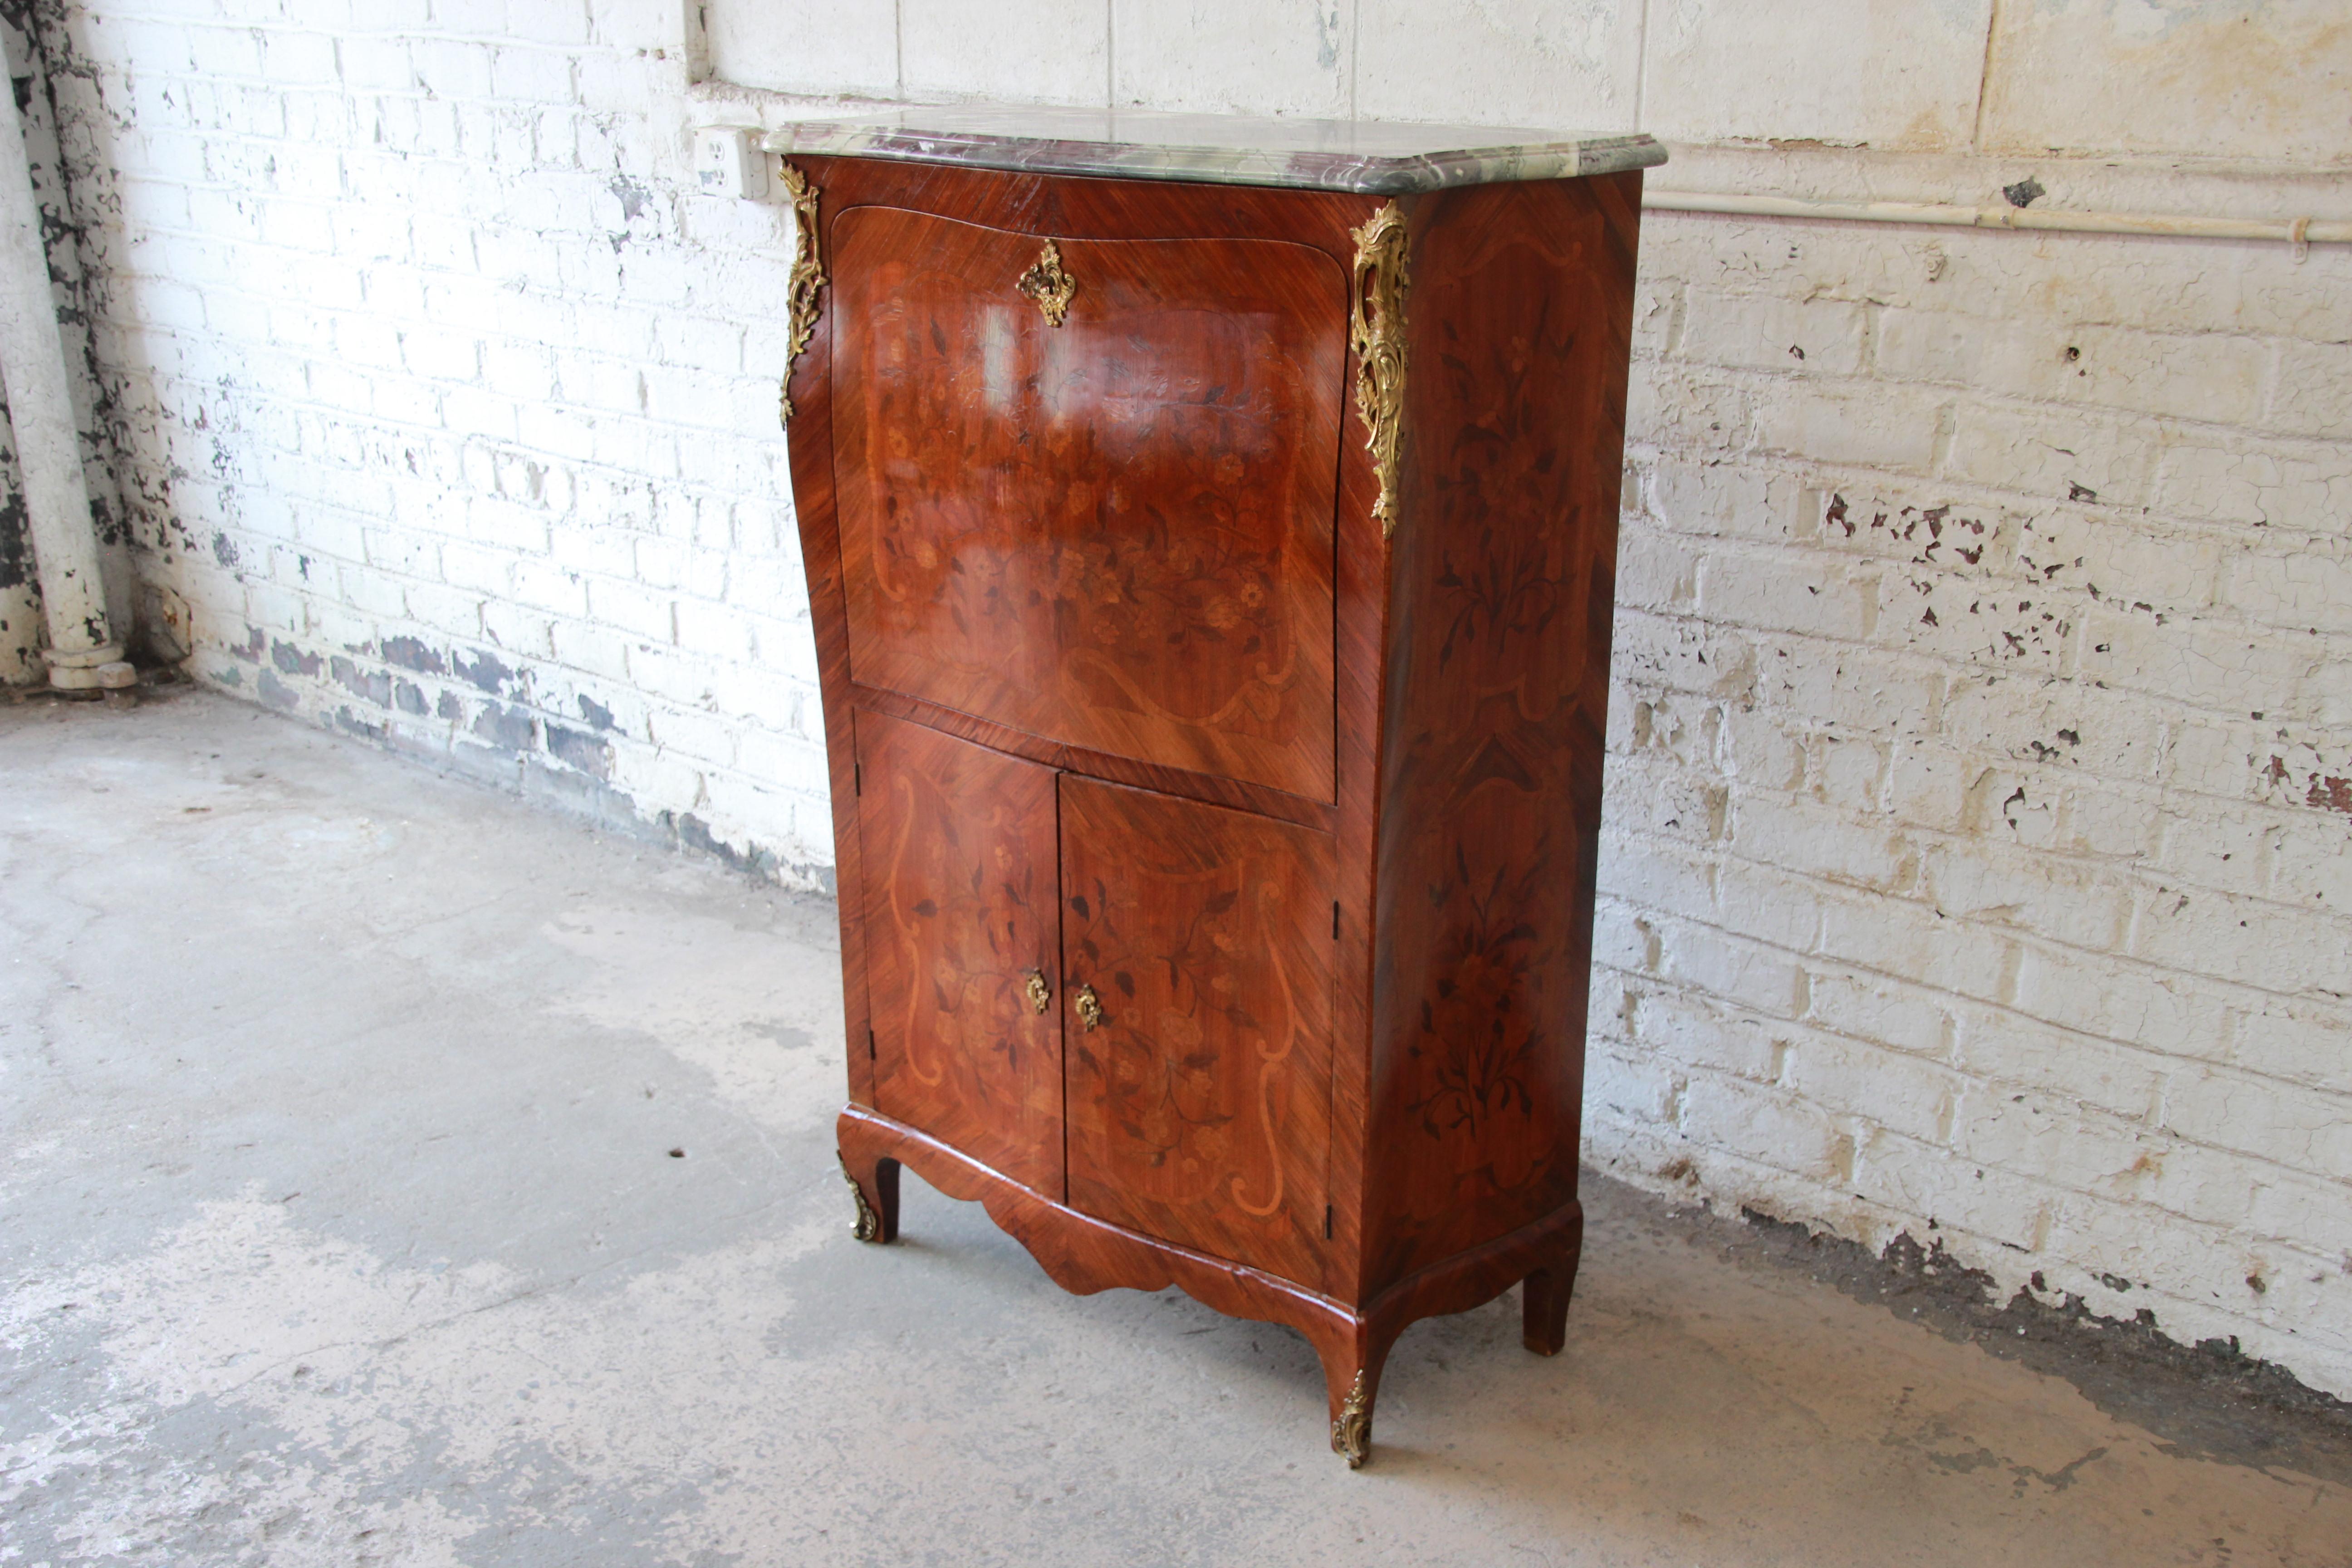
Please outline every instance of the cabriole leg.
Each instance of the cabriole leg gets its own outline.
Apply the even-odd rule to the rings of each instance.
[[[1376,1334],[1365,1324],[1345,1342],[1328,1346],[1318,1344],[1327,1379],[1332,1449],[1345,1459],[1351,1469],[1362,1468],[1370,1457],[1373,1406],[1387,1353],[1395,1334]]]
[[[1565,1323],[1580,1255],[1580,1217],[1560,1255],[1551,1263],[1527,1275],[1523,1286],[1523,1344],[1531,1352],[1547,1356],[1558,1353],[1565,1344]]]
[[[879,1244],[896,1240],[898,1231],[900,1162],[886,1157],[874,1160],[866,1182],[861,1182],[845,1152],[839,1155],[844,1177],[852,1189],[856,1212],[853,1234],[858,1241]]]

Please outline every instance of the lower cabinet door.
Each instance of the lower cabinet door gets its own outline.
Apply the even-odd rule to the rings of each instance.
[[[869,1002],[873,1026],[877,1110],[932,1135],[1050,1198],[1064,1195],[1062,1011],[1059,1006],[1055,772],[921,727],[860,710],[854,717],[860,783],[858,811]]]
[[[1322,1281],[1330,1117],[1333,847],[1328,835],[1272,819],[1065,774],[1060,782],[1068,1188],[1072,1206],[1133,1229],[1313,1286]]]

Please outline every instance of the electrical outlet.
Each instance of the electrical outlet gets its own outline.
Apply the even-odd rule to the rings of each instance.
[[[703,195],[723,198],[758,200],[768,195],[767,156],[758,144],[759,133],[753,130],[728,127],[709,127],[697,131],[694,163],[698,188]]]

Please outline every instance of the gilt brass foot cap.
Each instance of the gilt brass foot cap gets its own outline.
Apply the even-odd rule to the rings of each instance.
[[[1334,1451],[1343,1457],[1350,1469],[1361,1469],[1369,1457],[1371,1427],[1370,1400],[1365,1384],[1365,1374],[1360,1371],[1338,1417],[1331,1424],[1331,1446]]]
[[[873,1243],[880,1240],[882,1228],[880,1219],[867,1200],[864,1191],[850,1172],[845,1156],[837,1154],[845,1180],[851,1188],[856,1206],[856,1217],[852,1235],[859,1242]]]

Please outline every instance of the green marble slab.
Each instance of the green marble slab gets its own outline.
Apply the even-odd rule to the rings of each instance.
[[[907,109],[792,122],[770,132],[763,145],[777,153],[845,155],[1057,174],[1097,175],[1397,195],[1484,184],[1605,174],[1658,165],[1668,156],[1660,142],[1642,133],[1583,134],[1551,131],[1066,108],[964,105]]]

